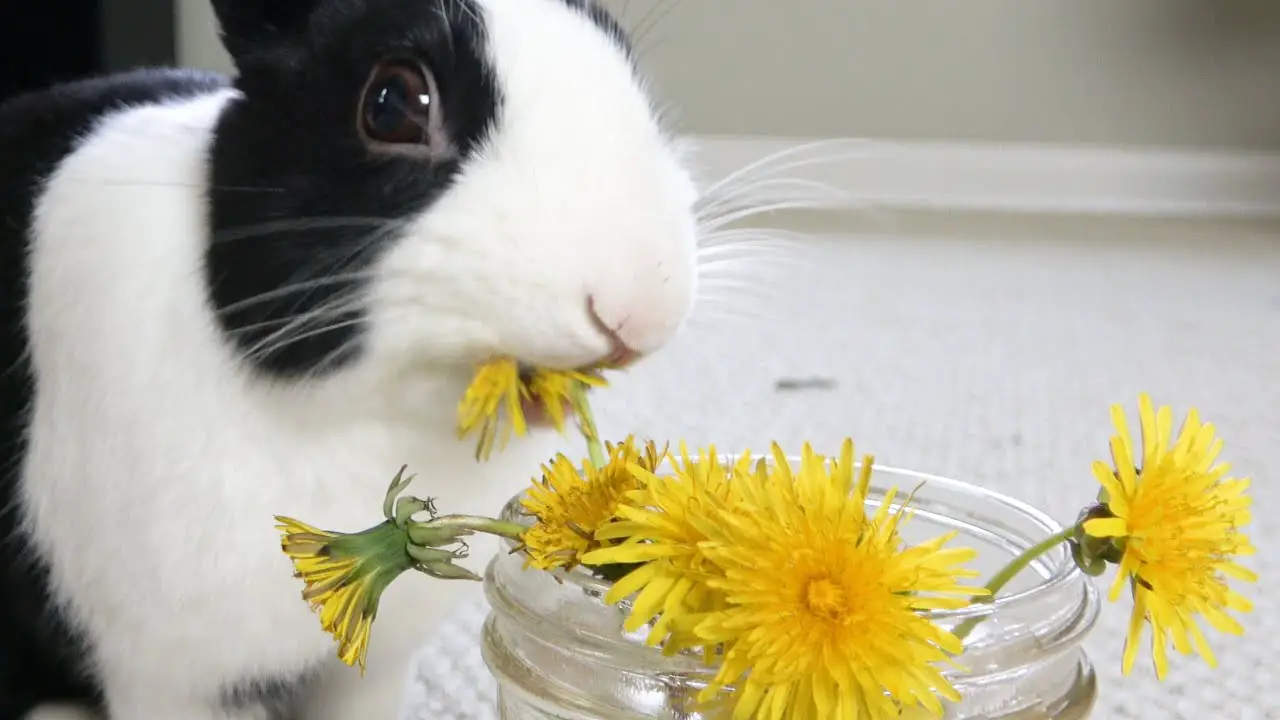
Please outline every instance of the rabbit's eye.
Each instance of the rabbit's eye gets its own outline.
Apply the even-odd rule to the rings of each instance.
[[[439,112],[433,81],[428,70],[416,62],[396,60],[381,63],[375,68],[363,95],[360,116],[362,133],[371,141],[389,144],[424,144],[430,142],[433,125],[433,116]]]

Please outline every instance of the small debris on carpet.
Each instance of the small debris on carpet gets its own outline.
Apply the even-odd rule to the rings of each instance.
[[[810,377],[806,378],[780,378],[775,383],[775,390],[778,392],[784,392],[806,390],[830,390],[836,388],[836,382],[834,378],[820,377]]]

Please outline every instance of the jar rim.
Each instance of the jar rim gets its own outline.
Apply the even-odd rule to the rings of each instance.
[[[1065,584],[1083,579],[1083,573],[1060,547],[1039,557],[1042,568],[1047,564],[1051,572],[1046,576],[1038,574],[1036,582],[1028,587],[956,609],[921,611],[921,615],[932,620],[962,620],[995,614],[1008,608],[1034,602],[1044,596],[1060,591]],[[899,487],[900,483],[876,483],[877,475],[913,479],[932,487],[940,486],[953,492],[975,497],[985,504],[1015,515],[1034,524],[1047,535],[1063,531],[1065,527],[1045,512],[1024,501],[974,483],[946,476],[881,464],[872,463],[872,491]],[[570,582],[603,597],[613,583],[596,576],[580,566],[566,573],[562,568],[549,571],[561,580]],[[522,491],[510,499],[503,511],[503,515],[517,521],[521,520],[519,499],[526,494]],[[721,462],[731,466],[736,460],[737,455],[720,454]],[[787,463],[799,464],[800,455],[786,455]],[[503,540],[509,551],[517,546],[513,540]],[[862,466],[861,460],[853,463],[855,471]],[[1061,559],[1049,557],[1057,553],[1064,555]],[[769,463],[770,457],[762,456]]]
[[[1053,569],[1047,577],[1042,577],[1030,587],[957,609],[928,611],[921,614],[931,619],[962,619],[993,614],[1002,609],[1035,601],[1042,596],[1057,592],[1064,584],[1083,578],[1083,573],[1066,554],[1065,560],[1057,561],[1041,556]],[[938,485],[979,497],[1036,524],[1047,535],[1060,532],[1066,527],[1045,512],[1026,502],[1000,492],[966,481],[935,474],[878,464],[872,464],[873,487],[876,472],[919,480],[934,485]],[[862,463],[855,463],[855,467],[860,467]]]

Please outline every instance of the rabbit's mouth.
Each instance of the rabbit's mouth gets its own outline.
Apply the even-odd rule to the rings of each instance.
[[[555,423],[544,405],[536,399],[529,397],[524,397],[520,400],[521,410],[526,422],[530,427],[541,428],[553,428]],[[527,387],[530,383],[533,372],[533,367],[526,363],[520,363],[520,382]],[[566,403],[563,410],[563,416],[566,421],[572,421],[574,417],[573,407]]]
[[[617,326],[612,326],[603,319],[597,311],[594,296],[588,296],[587,305],[587,310],[592,323],[598,331],[609,341],[610,349],[607,355],[601,360],[601,364],[615,368],[621,369],[633,364],[641,358],[641,354],[630,347],[622,337],[620,333],[625,320]]]
[[[530,399],[526,399],[521,401],[522,411],[528,426],[539,428],[554,428],[554,422],[545,408],[542,404]],[[565,404],[564,416],[567,421],[574,420],[574,414],[571,407]]]

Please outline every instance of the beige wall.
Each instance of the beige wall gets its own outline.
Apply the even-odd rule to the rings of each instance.
[[[215,18],[209,0],[174,0],[177,26],[176,46],[179,63],[185,65],[229,72],[232,66],[217,36]]]
[[[663,99],[674,106],[682,126],[690,132],[822,137],[844,136],[1223,146],[1280,149],[1280,0],[608,0],[637,33],[643,61]],[[189,64],[221,66],[223,60],[210,31],[204,0],[178,0],[189,21],[181,40]]]

